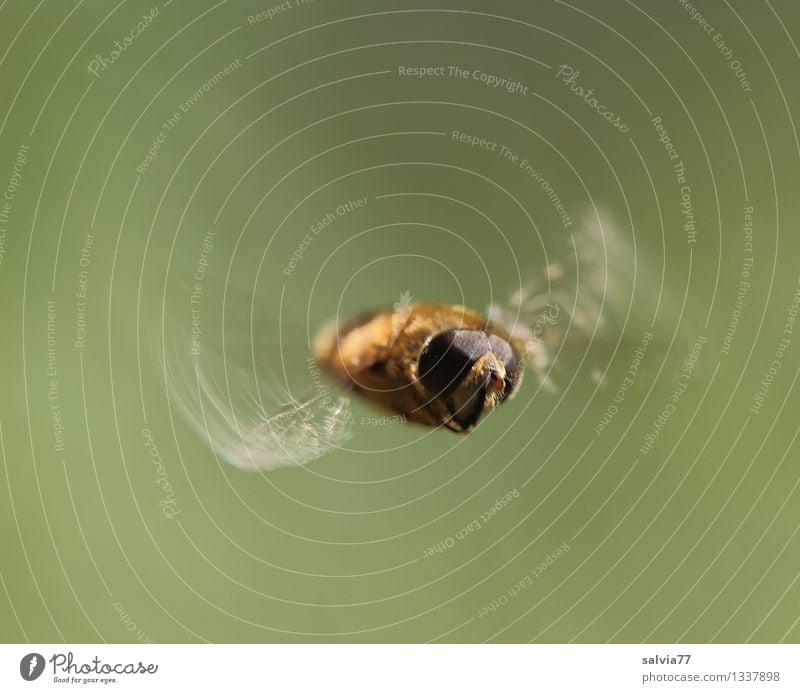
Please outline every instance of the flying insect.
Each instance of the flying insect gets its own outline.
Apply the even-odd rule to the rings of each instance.
[[[514,395],[522,382],[524,346],[501,326],[462,306],[439,303],[410,303],[405,305],[368,311],[338,326],[329,324],[320,331],[315,340],[314,355],[321,367],[349,388],[386,410],[401,415],[408,421],[429,426],[443,426],[455,432],[463,433],[472,429],[483,415]]]

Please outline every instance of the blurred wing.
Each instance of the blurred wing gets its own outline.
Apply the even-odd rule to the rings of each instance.
[[[269,470],[306,464],[323,456],[343,443],[350,437],[352,418],[347,397],[335,397],[322,393],[308,393],[299,398],[285,391],[278,398],[275,383],[263,383],[259,390],[268,394],[263,395],[246,388],[241,374],[228,374],[226,385],[216,382],[195,363],[193,374],[167,367],[169,395],[188,424],[227,462],[239,468]],[[263,401],[261,396],[269,396],[269,404]]]
[[[593,378],[599,379],[618,348],[628,341],[638,342],[644,330],[653,330],[656,323],[669,328],[655,332],[670,334],[680,328],[679,341],[689,343],[690,332],[671,293],[665,290],[665,279],[649,259],[636,254],[632,235],[626,236],[609,214],[602,212],[586,216],[580,228],[570,234],[549,258],[549,263],[531,273],[526,282],[515,290],[505,302],[491,305],[488,309],[489,318],[509,331],[523,354],[525,364],[533,369],[545,388],[557,392],[556,380],[570,379],[577,365],[589,366]]]

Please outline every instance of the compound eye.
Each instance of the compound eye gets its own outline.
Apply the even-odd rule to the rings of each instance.
[[[504,367],[506,374],[504,384],[504,389],[503,398],[505,399],[511,395],[519,384],[521,377],[521,365],[516,353],[511,345],[505,340],[496,335],[490,335],[488,338],[492,350]]]
[[[435,397],[446,396],[456,389],[478,360],[492,348],[487,335],[480,330],[463,330],[453,329],[435,335],[424,347],[419,358],[418,370],[419,380]]]

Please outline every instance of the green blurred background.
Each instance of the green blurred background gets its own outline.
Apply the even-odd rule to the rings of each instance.
[[[791,0],[667,2],[439,2],[298,1],[269,2],[6,2],[0,3],[0,289],[2,297],[0,532],[0,637],[3,641],[188,642],[426,641],[601,642],[797,642],[800,636],[797,380],[800,336],[793,333],[798,287],[800,145],[797,132],[800,7]],[[548,388],[531,371],[519,395],[465,437],[405,425],[362,425],[371,408],[352,402],[356,423],[346,444],[305,466],[266,472],[245,472],[222,461],[175,404],[163,359],[190,374],[191,295],[201,257],[202,348],[205,366],[223,378],[228,366],[257,382],[304,393],[310,340],[322,322],[410,296],[485,308],[542,279],[545,266],[565,269],[560,288],[591,308],[558,330]],[[615,400],[645,332],[654,336],[623,398]],[[290,272],[284,271],[305,235],[331,211],[335,220],[317,233]],[[405,68],[442,68],[430,76],[410,76]],[[366,204],[340,215],[336,208],[365,197]],[[520,84],[515,90],[489,84],[487,76]],[[497,144],[472,147],[454,132]],[[596,107],[620,117],[617,128]]]

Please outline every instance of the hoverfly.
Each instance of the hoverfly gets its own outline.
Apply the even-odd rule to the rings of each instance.
[[[401,308],[387,308],[370,311],[347,321],[340,329],[330,325],[322,329],[315,340],[315,357],[320,365],[351,389],[385,409],[403,416],[406,420],[430,426],[443,426],[455,432],[467,432],[475,426],[482,415],[514,395],[522,380],[522,347],[505,329],[473,311],[461,306],[438,303],[412,303]]]

